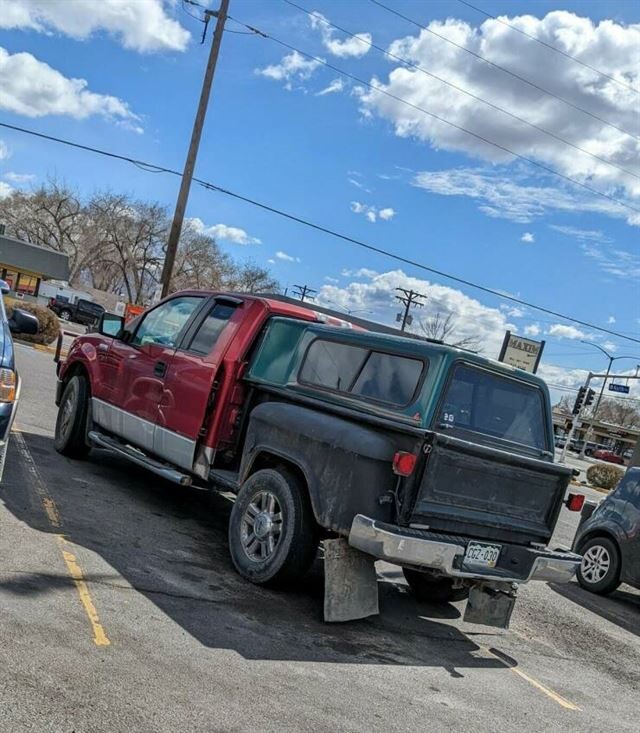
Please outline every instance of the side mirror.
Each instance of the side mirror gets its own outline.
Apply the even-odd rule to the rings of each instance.
[[[110,337],[117,337],[124,327],[124,317],[113,314],[104,312],[101,316],[98,323],[98,332],[102,335]]]
[[[39,324],[36,316],[26,311],[14,307],[11,317],[8,320],[8,324],[11,332],[17,334],[34,335],[38,332]]]
[[[7,282],[3,280],[0,279],[0,292],[5,295],[9,293],[10,292],[10,288]]]

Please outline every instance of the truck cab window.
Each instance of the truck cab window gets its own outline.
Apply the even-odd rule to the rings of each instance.
[[[185,296],[175,298],[160,305],[147,313],[141,321],[130,344],[139,346],[151,343],[166,346],[175,346],[184,327],[195,310],[202,302],[202,297]]]
[[[223,303],[216,303],[209,312],[192,339],[190,344],[188,350],[204,355],[209,354],[213,348],[220,335],[235,311],[236,306]]]

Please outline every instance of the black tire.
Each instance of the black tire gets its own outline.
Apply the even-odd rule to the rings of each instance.
[[[71,311],[67,309],[62,309],[59,315],[60,319],[69,322],[71,319]]]
[[[614,591],[620,584],[620,576],[621,566],[620,555],[617,545],[610,539],[601,535],[590,538],[579,546],[578,552],[584,556],[577,574],[578,583],[585,589],[597,594],[605,595]],[[603,573],[605,563],[608,563],[608,569]]]
[[[262,469],[251,475],[241,487],[232,510],[229,525],[229,547],[233,564],[240,575],[251,582],[260,585],[281,586],[294,583],[304,576],[315,558],[318,546],[318,530],[306,489],[294,475],[285,469]],[[269,534],[262,542],[257,537],[265,531],[265,524],[275,528],[277,520],[270,521],[269,516],[276,518],[280,514],[280,530],[273,548],[267,557],[261,550],[269,543]],[[273,512],[269,512],[265,494],[275,497],[276,504]],[[255,509],[260,509],[264,519],[258,520]]]
[[[403,568],[403,574],[415,597],[421,602],[434,603],[445,603],[462,601],[468,598],[469,590],[465,587],[453,587],[453,579],[445,577],[435,577],[428,574],[407,568]]]
[[[72,458],[82,458],[88,454],[90,447],[86,441],[86,434],[88,410],[89,388],[85,377],[77,375],[72,377],[65,386],[59,406],[55,429],[54,446],[57,452]]]

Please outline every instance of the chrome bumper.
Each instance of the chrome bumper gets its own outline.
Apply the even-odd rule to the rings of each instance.
[[[353,547],[375,557],[392,563],[432,569],[447,576],[472,579],[522,583],[534,580],[562,583],[570,581],[574,576],[581,562],[581,557],[572,553],[548,552],[527,548],[526,552],[532,554],[532,562],[529,572],[523,576],[509,574],[500,568],[477,571],[463,569],[462,561],[467,547],[463,541],[459,544],[452,542],[440,541],[403,534],[401,527],[395,531],[379,526],[376,521],[363,515],[356,515],[353,521],[349,537],[349,544]]]

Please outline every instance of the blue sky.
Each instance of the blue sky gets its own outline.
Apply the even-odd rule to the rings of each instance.
[[[640,57],[640,9],[634,2],[506,2],[478,0],[478,6],[555,45],[614,78],[614,82],[455,1],[384,0],[384,4],[530,80],[528,86],[366,0],[300,2],[314,18],[279,0],[231,0],[231,15],[390,93],[387,97],[264,38],[226,32],[196,170],[199,177],[436,268],[640,339],[640,215],[514,158],[393,98],[400,97],[640,210],[638,140],[617,128],[639,135],[637,94]],[[99,12],[90,0],[51,4],[38,0],[0,0],[0,120],[180,169],[183,163],[209,45],[198,44],[202,26],[185,13],[180,2],[103,0]],[[460,335],[479,334],[487,356],[495,356],[505,328],[547,340],[543,374],[554,384],[577,385],[586,371],[604,367],[604,357],[581,339],[639,359],[618,362],[621,372],[640,364],[640,345],[527,309],[357,248],[222,195],[193,187],[187,214],[215,232],[227,252],[269,266],[284,286],[305,282],[341,309],[360,310],[387,322],[394,320],[393,287],[406,284],[427,294],[427,306],[415,315],[425,319],[437,312],[452,313]],[[57,175],[86,195],[104,187],[173,205],[178,180],[0,129],[0,193]],[[417,65],[599,156],[600,161],[489,107],[415,69]],[[415,66],[402,69],[400,62],[329,27],[327,20],[368,39]],[[533,88],[533,83],[600,117],[603,122]],[[229,31],[245,30],[238,22],[228,21]]]

